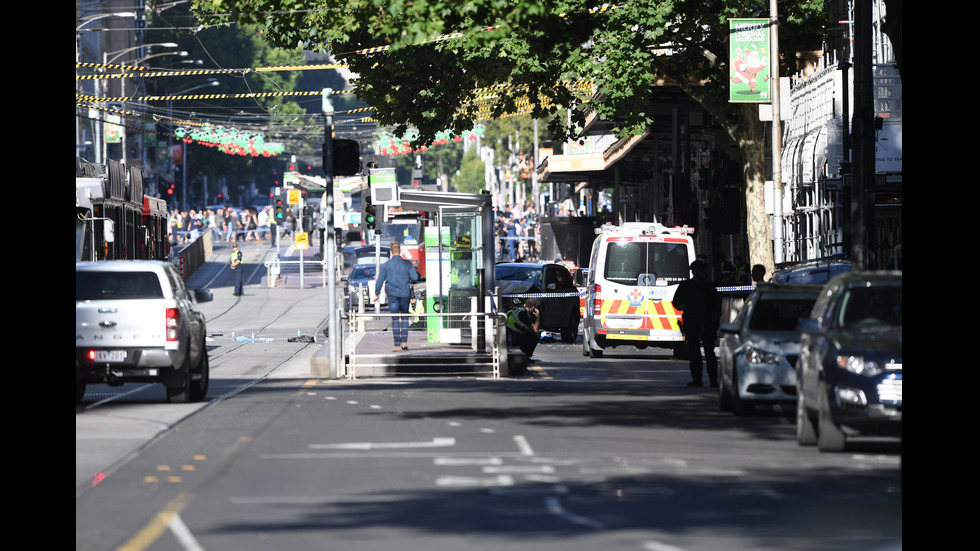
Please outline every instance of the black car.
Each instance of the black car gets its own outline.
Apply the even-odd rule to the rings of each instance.
[[[801,320],[797,327],[801,337],[800,356],[797,363],[797,438],[800,445],[817,445],[822,451],[842,451],[849,437],[868,436],[901,438],[902,422],[902,274],[898,272],[849,272],[833,278],[823,289],[808,319]]]
[[[494,264],[495,284],[501,296],[501,310],[508,311],[522,305],[525,299],[530,296],[538,300],[541,319],[540,328],[544,331],[560,333],[562,341],[566,343],[574,343],[578,335],[578,328],[581,317],[579,294],[568,269],[561,264],[549,263],[542,264],[517,262]]]

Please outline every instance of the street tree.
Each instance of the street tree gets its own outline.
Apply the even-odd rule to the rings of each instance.
[[[355,94],[375,109],[374,119],[402,136],[411,126],[418,130],[417,144],[426,144],[440,131],[462,132],[471,128],[478,113],[495,119],[528,106],[532,117],[546,122],[551,136],[559,142],[573,137],[585,121],[582,107],[589,106],[603,120],[618,122],[614,132],[620,137],[640,134],[653,122],[649,108],[652,88],[666,82],[683,87],[723,127],[741,152],[745,189],[750,262],[774,268],[768,221],[764,207],[764,183],[768,174],[763,127],[752,105],[727,103],[729,17],[767,17],[770,0],[634,0],[616,5],[579,0],[469,0],[465,2],[442,0],[195,0],[194,8],[201,20],[209,23],[226,18],[264,28],[264,36],[278,47],[331,52],[335,58],[346,63],[357,76]],[[819,47],[823,0],[801,0],[780,5],[780,50],[789,51]],[[573,109],[568,125],[567,109]]]

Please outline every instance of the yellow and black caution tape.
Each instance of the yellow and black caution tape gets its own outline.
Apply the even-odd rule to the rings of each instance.
[[[251,73],[340,69],[348,68],[348,65],[336,64],[296,65],[272,67],[221,69],[162,70],[149,67],[145,67],[121,65],[111,65],[92,63],[76,62],[76,68],[83,67],[101,70],[117,69],[123,71],[118,73],[100,73],[85,75],[76,75],[76,80],[100,80],[104,79],[165,77],[182,76],[207,76],[233,74],[240,75]]]
[[[278,91],[274,92],[256,92],[232,94],[189,94],[169,96],[116,97],[99,97],[76,92],[76,101],[105,102],[113,103],[124,102],[149,102],[195,100],[236,99],[250,99],[272,97],[301,96],[321,96],[323,91]],[[518,85],[497,85],[475,90],[478,98],[486,91],[487,95],[492,91],[499,91],[505,88],[516,88]],[[574,83],[568,83],[562,84],[573,89],[580,89],[592,87],[593,81],[579,81]],[[357,91],[348,90],[344,91],[333,91],[331,95],[346,94],[353,94]]]
[[[131,72],[139,72],[141,77],[188,76],[203,76],[223,74],[246,74],[252,72],[267,72],[348,69],[348,65],[336,64],[293,65],[287,66],[250,68],[222,69],[200,69],[169,71],[163,71],[149,67],[125,65],[115,65],[86,62],[76,62],[76,67],[103,70],[112,69],[122,71],[121,73],[100,73],[88,75],[76,75],[76,80],[94,79],[132,78]],[[566,17],[571,14],[589,14],[602,13],[627,5],[624,3],[606,4],[585,10],[559,14],[559,17]],[[463,37],[465,33],[459,32],[442,35],[415,43],[409,46],[423,45]],[[376,47],[355,50],[352,54],[363,55],[384,52],[391,50],[390,44]],[[478,28],[473,32],[486,32],[503,28],[503,24]]]

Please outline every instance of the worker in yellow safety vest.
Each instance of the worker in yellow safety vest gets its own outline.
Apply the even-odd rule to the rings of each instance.
[[[507,313],[507,326],[508,342],[519,347],[530,360],[540,338],[540,316],[537,306],[537,299],[530,297],[525,300],[523,308],[517,308]]]
[[[235,283],[234,296],[243,296],[243,268],[241,265],[243,258],[242,252],[240,251],[237,243],[234,243],[230,258],[230,268],[235,274]]]
[[[409,313],[414,316],[411,320],[409,328],[418,328],[423,325],[420,316],[425,313],[425,308],[422,300],[419,300],[418,296],[413,293],[410,298]]]

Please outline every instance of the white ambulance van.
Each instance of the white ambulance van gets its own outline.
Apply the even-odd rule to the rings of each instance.
[[[672,300],[678,284],[690,277],[690,265],[696,258],[691,228],[686,226],[670,228],[656,223],[633,222],[620,225],[606,224],[596,230],[597,235],[592,248],[586,290],[585,310],[583,320],[583,355],[595,358],[601,358],[605,349],[624,345],[645,348],[649,346],[672,348],[677,353],[682,353],[684,338],[679,328],[682,311],[673,308]]]

